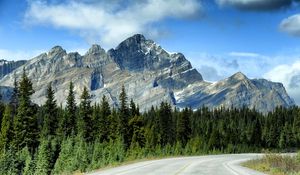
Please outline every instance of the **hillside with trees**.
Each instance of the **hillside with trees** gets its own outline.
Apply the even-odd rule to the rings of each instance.
[[[34,91],[30,80],[24,71],[21,79],[15,83],[14,92],[10,104],[0,104],[0,122],[1,126],[0,137],[0,174],[8,175],[17,174],[31,175],[56,174],[67,174],[77,171],[83,172],[131,160],[154,157],[224,153],[260,152],[265,149],[272,150],[281,150],[294,149],[300,147],[300,110],[297,106],[289,108],[278,107],[273,111],[266,114],[259,113],[254,109],[243,108],[239,109],[234,108],[228,109],[223,108],[211,110],[205,107],[194,111],[188,108],[182,109],[174,109],[167,103],[162,102],[159,107],[153,107],[145,112],[140,112],[139,107],[132,99],[128,99],[124,85],[119,96],[119,108],[111,108],[105,95],[97,104],[91,104],[91,95],[86,87],[80,95],[80,103],[76,104],[75,99],[74,84],[70,83],[65,107],[60,106],[56,102],[51,84],[47,87],[46,94],[47,99],[44,105],[40,106],[33,103],[30,98]]]

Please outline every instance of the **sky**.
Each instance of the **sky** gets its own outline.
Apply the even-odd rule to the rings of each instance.
[[[74,51],[84,54],[92,44],[98,44],[107,50],[116,47],[120,42],[136,33],[140,33],[153,40],[169,52],[181,52],[203,76],[205,80],[213,82],[220,80],[240,71],[250,78],[263,78],[273,81],[283,83],[290,96],[300,105],[300,0],[0,0],[0,59],[14,60],[29,59],[49,50],[56,45],[60,45],[69,52]]]

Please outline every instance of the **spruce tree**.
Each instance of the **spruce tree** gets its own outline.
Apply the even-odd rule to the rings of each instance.
[[[37,125],[36,108],[32,103],[30,99],[30,97],[34,92],[33,88],[32,87],[32,83],[26,74],[25,70],[24,68],[21,80],[19,84],[19,91],[18,95],[19,101],[20,103],[17,110],[17,114],[14,119],[14,128],[13,126],[14,133],[13,146],[18,150],[20,150],[26,146],[28,146],[29,150],[33,152],[37,145],[37,141],[38,129]]]
[[[112,109],[111,115],[108,116],[108,126],[107,124],[108,128],[108,140],[113,140],[117,139],[120,135],[120,121],[119,116],[116,110],[114,109]]]
[[[57,108],[56,101],[54,98],[54,91],[52,88],[51,84],[49,84],[47,89],[46,98],[46,102],[44,106],[44,112],[45,114],[43,120],[43,124],[42,133],[43,137],[45,137],[51,135],[55,135],[55,133],[58,127],[58,113]]]
[[[293,127],[293,132],[296,144],[299,148],[300,144],[300,109],[297,109],[297,110],[294,115],[295,117],[294,116]]]
[[[14,74],[14,86],[10,101],[10,104],[12,108],[12,112],[14,116],[16,114],[19,102],[18,99],[18,84],[15,72]]]
[[[1,97],[2,98],[0,93],[0,125],[1,125],[2,120],[4,113],[5,109],[5,105],[4,104],[1,100],[2,100]]]
[[[7,149],[9,146],[11,140],[13,136],[12,129],[12,124],[11,109],[9,105],[8,104],[5,108],[4,116],[3,116],[1,125],[0,140],[0,155],[1,153],[1,152],[7,150]]]
[[[189,117],[190,117],[189,109],[187,108],[185,108],[179,115],[177,121],[176,133],[177,141],[181,142],[183,145],[184,146],[186,144],[190,137],[191,132],[190,121]]]
[[[36,162],[35,175],[46,175],[50,174],[51,170],[50,164],[51,160],[51,150],[49,141],[45,139],[44,138],[41,142],[41,144],[39,146],[36,159],[37,160]]]
[[[128,128],[129,112],[127,101],[127,96],[126,91],[124,86],[123,84],[121,91],[120,96],[119,94],[120,106],[119,110],[120,120],[120,133],[124,142],[125,147],[128,148],[130,144],[130,137],[128,132]]]
[[[101,142],[110,140],[108,138],[109,132],[109,128],[108,128],[110,124],[108,118],[111,113],[111,112],[108,101],[107,102],[106,96],[103,96],[102,99],[100,106],[100,115],[98,119],[98,125],[99,129],[98,129],[100,140]]]
[[[135,103],[134,102],[132,98],[130,101],[130,114],[131,118],[135,116],[136,115],[140,115],[139,110]]]
[[[84,87],[81,97],[80,109],[78,119],[77,118],[78,134],[79,134],[88,141],[91,141],[92,139],[93,126],[92,117],[92,111],[91,104],[90,95],[86,87]]]
[[[144,146],[145,144],[145,135],[144,122],[142,117],[140,116],[135,115],[134,117],[130,119],[129,123],[129,127],[130,127],[132,131],[131,146],[137,145],[138,144],[140,146]]]
[[[160,128],[161,142],[162,146],[166,146],[165,145],[174,143],[175,138],[173,137],[175,136],[174,131],[172,128],[173,127],[172,114],[171,106],[168,104],[164,102],[162,102],[160,106],[159,113],[159,124]]]
[[[70,82],[69,88],[69,92],[67,98],[66,112],[66,116],[65,121],[62,122],[62,128],[66,128],[62,130],[66,131],[65,132],[65,136],[70,136],[73,132],[73,134],[75,133],[76,119],[76,106],[75,97],[74,86],[72,82]]]

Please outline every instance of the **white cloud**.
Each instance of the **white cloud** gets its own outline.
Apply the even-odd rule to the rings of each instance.
[[[12,60],[26,60],[34,57],[42,53],[44,51],[42,50],[28,51],[16,50],[12,50],[0,49],[0,59],[3,59],[11,61]]]
[[[275,82],[279,82],[283,83],[288,93],[295,101],[299,106],[300,104],[300,60],[296,61],[292,64],[289,65],[287,64],[280,65],[273,68],[273,69],[266,73],[264,75],[265,78]]]
[[[94,3],[85,3],[77,1],[72,1],[68,3],[56,4],[50,4],[43,1],[30,1],[28,9],[25,16],[25,24],[34,25],[38,25],[42,24],[47,25],[51,25],[58,28],[63,28],[78,32],[79,34],[87,39],[89,43],[100,42],[108,47],[114,46],[127,37],[137,33],[142,33],[152,37],[158,37],[152,35],[160,35],[159,29],[153,26],[155,23],[168,18],[184,18],[196,16],[202,8],[200,3],[196,0],[155,0],[133,1],[124,1],[120,0],[111,2],[107,1],[102,2],[92,1]],[[126,4],[126,2],[130,3],[123,7],[119,4]]]
[[[280,24],[280,30],[294,36],[299,36],[300,38],[300,14],[295,14],[297,15],[294,15],[284,19]]]
[[[244,52],[231,52],[230,51],[229,56],[238,57],[262,57],[262,55],[256,53]]]

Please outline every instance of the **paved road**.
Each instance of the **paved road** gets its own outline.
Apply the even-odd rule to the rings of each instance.
[[[240,166],[239,164],[244,161],[251,159],[259,158],[262,155],[256,154],[231,154],[229,155],[220,155],[202,156],[192,157],[172,158],[157,160],[146,161],[118,167],[91,173],[88,175],[263,175],[263,174]]]

